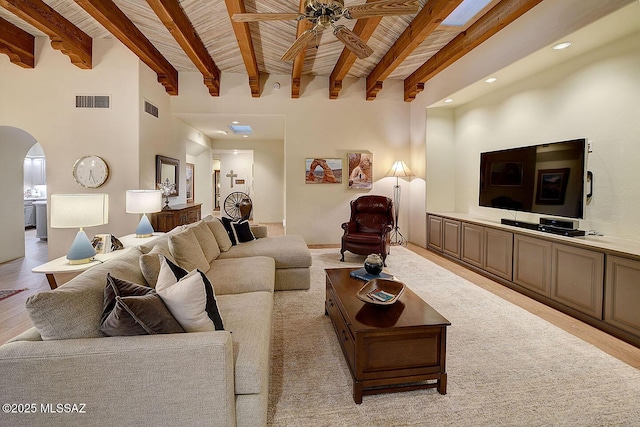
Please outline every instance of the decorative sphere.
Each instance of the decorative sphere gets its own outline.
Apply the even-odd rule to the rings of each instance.
[[[376,254],[369,254],[365,260],[364,267],[369,274],[378,275],[382,272],[383,267],[384,263],[380,255]]]

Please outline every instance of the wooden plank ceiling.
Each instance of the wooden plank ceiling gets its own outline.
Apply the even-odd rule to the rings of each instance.
[[[358,59],[329,31],[325,31],[297,56],[293,62],[282,62],[280,57],[303,31],[310,27],[307,21],[271,21],[236,23],[230,17],[235,13],[275,12],[292,13],[305,9],[303,0],[0,0],[0,52],[9,56],[11,62],[23,68],[32,68],[36,65],[33,37],[48,37],[53,48],[68,56],[73,64],[83,69],[92,68],[92,39],[117,38],[155,72],[169,94],[178,95],[178,72],[199,72],[211,96],[219,96],[221,73],[242,73],[247,75],[252,97],[260,97],[260,76],[268,74],[291,75],[292,98],[302,97],[300,80],[303,75],[327,76],[329,90],[327,96],[333,99],[339,98],[343,78],[351,77],[367,79],[365,98],[373,101],[387,79],[404,80],[405,100],[409,102],[423,89],[424,83],[543,0],[485,0],[486,6],[468,21],[459,26],[443,25],[442,21],[458,7],[467,7],[469,0],[418,0],[420,8],[416,15],[389,16],[356,20],[343,18],[339,22],[353,31],[375,51],[369,58]],[[376,0],[345,0],[345,7],[371,2]]]

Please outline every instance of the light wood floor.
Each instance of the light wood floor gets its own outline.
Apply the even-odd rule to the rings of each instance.
[[[607,334],[582,322],[527,297],[416,245],[409,244],[409,249],[440,266],[473,283],[561,328],[626,363],[640,370],[640,349]],[[28,288],[28,290],[0,301],[0,344],[33,326],[24,307],[25,302],[28,297],[41,291],[49,289],[45,276],[30,272],[33,267],[48,261],[47,245],[35,238],[35,229],[25,232],[26,257],[5,263],[0,264],[0,289],[13,289]],[[284,231],[281,224],[267,224],[269,236],[282,235]],[[314,245],[310,247],[332,247],[339,248],[339,245]]]

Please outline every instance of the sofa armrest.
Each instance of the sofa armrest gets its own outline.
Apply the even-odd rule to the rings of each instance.
[[[13,342],[0,346],[0,375],[9,387],[3,388],[3,403],[34,403],[35,413],[0,414],[0,424],[7,425],[105,425],[207,425],[236,426],[233,347],[229,331],[210,332],[127,337],[115,337],[34,342],[26,341]],[[56,403],[77,405],[76,409],[84,412],[59,413]],[[46,413],[49,408],[58,414]]]
[[[353,233],[357,231],[357,225],[355,222],[351,221],[350,221],[342,224],[341,226],[344,231],[344,233],[345,235],[351,233]]]
[[[256,238],[264,238],[268,237],[268,230],[267,226],[263,225],[251,225],[250,227],[253,234]]]

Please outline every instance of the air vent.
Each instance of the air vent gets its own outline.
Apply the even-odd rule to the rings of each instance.
[[[158,107],[145,100],[144,106],[145,112],[157,118],[159,117],[159,112]]]
[[[76,108],[89,108],[110,109],[110,96],[106,95],[76,95],[76,99],[75,104]]]

